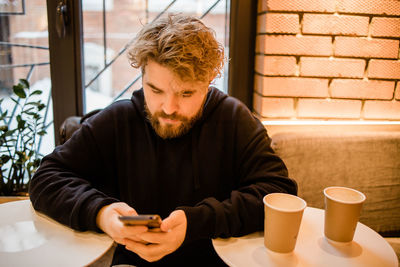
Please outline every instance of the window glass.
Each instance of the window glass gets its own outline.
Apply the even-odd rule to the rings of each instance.
[[[8,115],[13,112],[15,104],[11,99],[13,85],[17,84],[20,79],[25,79],[29,81],[31,87],[31,91],[38,90],[44,91],[41,95],[37,95],[33,100],[41,100],[48,108],[43,110],[41,115],[45,117],[45,122],[47,126],[47,134],[42,138],[38,138],[39,152],[44,155],[50,153],[54,148],[54,140],[53,117],[51,97],[51,86],[49,56],[47,17],[46,1],[38,0],[31,0],[29,1],[0,1],[0,98],[4,100],[1,106],[2,110],[8,110]],[[9,124],[11,128],[16,124],[15,120],[11,121],[3,120],[0,125]]]
[[[228,44],[229,16],[226,12],[228,9],[226,0],[178,0],[174,1],[160,0],[143,0],[105,1],[105,9],[103,9],[103,1],[82,0],[83,12],[83,30],[84,34],[85,90],[86,94],[85,113],[102,108],[118,99],[129,98],[133,91],[141,88],[141,71],[130,67],[127,55],[130,43],[141,28],[143,24],[150,22],[165,10],[175,13],[184,13],[199,17],[204,16],[203,20],[205,24],[215,30],[218,41],[225,46],[226,58],[228,54]],[[227,91],[227,72],[228,64],[225,64],[224,74],[212,83],[222,91]]]

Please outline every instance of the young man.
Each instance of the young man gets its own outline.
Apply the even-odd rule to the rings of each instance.
[[[223,65],[223,48],[215,39],[213,31],[197,19],[180,15],[172,15],[143,28],[138,34],[130,54],[131,65],[142,69],[143,89],[134,92],[131,100],[118,101],[88,120],[66,143],[44,158],[31,183],[30,195],[34,208],[77,230],[104,231],[118,243],[113,260],[114,265],[120,264],[170,266],[218,266],[223,264],[212,248],[211,238],[243,235],[263,229],[263,196],[272,192],[298,193],[295,182],[287,177],[286,166],[270,147],[270,140],[263,126],[241,102],[208,85],[220,72]],[[163,219],[159,232],[143,226],[124,226],[117,218],[121,215],[133,215],[138,214],[159,214]]]

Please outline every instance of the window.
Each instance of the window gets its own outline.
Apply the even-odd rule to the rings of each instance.
[[[47,135],[37,142],[40,142],[39,153],[46,154],[50,152],[54,149],[53,113],[52,110],[50,70],[48,39],[47,14],[47,7],[45,1],[35,0],[30,1],[25,1],[21,12],[14,12],[7,14],[3,14],[4,8],[0,11],[0,98],[4,99],[2,108],[10,110],[14,105],[10,97],[12,93],[12,86],[18,83],[18,79],[25,79],[29,81],[32,90],[40,90],[44,93],[39,97],[47,106],[42,115],[46,116],[45,121],[47,125]],[[7,1],[1,5],[6,5]]]
[[[83,4],[83,24],[85,75],[86,112],[103,107],[118,99],[130,97],[133,91],[141,88],[141,72],[131,67],[128,61],[127,54],[129,50],[129,44],[144,23],[150,22],[163,12],[185,13],[200,17],[204,16],[203,21],[209,26],[215,30],[218,41],[223,44],[228,52],[227,23],[227,0],[187,0],[183,1],[147,0],[133,0],[135,1],[114,2],[113,8],[107,8],[103,11],[102,1],[97,1],[97,7],[92,6],[90,10],[85,7],[85,0]],[[213,82],[216,87],[227,92],[227,70],[222,76]],[[99,103],[107,102],[107,98],[109,102],[101,107]],[[121,53],[113,53],[112,51],[124,51]],[[91,12],[95,10],[104,12]]]

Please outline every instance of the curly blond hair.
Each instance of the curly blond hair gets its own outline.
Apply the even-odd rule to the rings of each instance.
[[[137,35],[133,43],[133,47],[129,52],[129,59],[132,66],[136,68],[141,68],[143,73],[148,60],[152,60],[170,69],[183,81],[190,81],[211,82],[216,76],[221,74],[224,62],[224,47],[215,39],[215,33],[212,29],[207,27],[198,19],[193,17],[181,15],[168,15],[168,17],[162,18],[150,24],[145,25]]]

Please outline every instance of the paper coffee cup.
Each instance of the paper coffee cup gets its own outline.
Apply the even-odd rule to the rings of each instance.
[[[343,187],[329,187],[324,189],[325,201],[325,216],[324,233],[326,238],[331,241],[340,242],[352,242],[361,211],[362,205],[366,198],[364,194],[354,189]]]
[[[265,196],[263,200],[265,213],[264,230],[264,241],[265,247],[275,252],[284,253],[288,253],[293,251],[295,247],[300,226],[304,210],[308,204],[302,199],[293,195],[282,193],[272,193]]]

